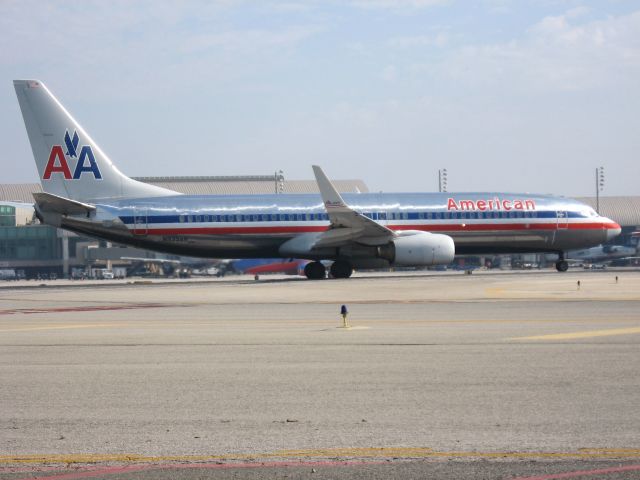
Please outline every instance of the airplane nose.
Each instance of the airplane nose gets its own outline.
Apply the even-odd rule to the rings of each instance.
[[[609,219],[605,218],[604,221],[604,227],[606,231],[606,241],[608,241],[619,235],[621,233],[621,229],[620,225],[613,221]]]

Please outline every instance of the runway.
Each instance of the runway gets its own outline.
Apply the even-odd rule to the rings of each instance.
[[[391,475],[418,476],[428,473],[443,478],[472,478],[481,471],[490,478],[607,470],[607,479],[640,474],[640,418],[639,414],[640,272],[606,272],[491,274],[362,275],[346,280],[312,282],[295,279],[136,284],[105,283],[82,288],[61,283],[42,287],[0,289],[0,479],[76,473],[78,478],[144,478],[197,478],[204,468],[212,478],[235,478],[238,468],[246,478],[306,477],[313,469],[315,478],[386,478]],[[351,329],[341,329],[340,305],[348,305]]]

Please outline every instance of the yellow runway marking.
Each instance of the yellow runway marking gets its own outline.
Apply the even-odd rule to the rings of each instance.
[[[268,453],[242,454],[157,456],[148,456],[133,454],[80,454],[6,455],[0,456],[0,464],[79,464],[112,462],[117,463],[195,462],[210,461],[227,461],[242,460],[324,458],[339,459],[368,458],[387,458],[391,457],[404,459],[419,458],[508,458],[512,459],[551,458],[602,459],[640,458],[640,449],[583,449],[573,452],[486,452],[464,451],[437,451],[424,447],[407,448],[403,447],[384,447],[382,448],[361,448],[294,450],[285,450]]]
[[[614,329],[598,330],[575,332],[568,333],[552,334],[532,336],[511,338],[508,340],[564,340],[588,338],[608,336],[612,336],[636,334],[640,333],[640,327],[635,327],[633,328],[626,328]]]
[[[147,321],[114,323],[66,324],[28,324],[17,327],[6,325],[0,327],[0,333],[12,333],[59,330],[114,328],[179,328],[184,329],[189,328],[208,327],[216,328],[225,327],[236,327],[255,320],[239,318],[230,323],[226,321],[180,322],[170,321],[165,322]],[[550,323],[557,324],[574,322],[575,319],[563,319],[422,319],[400,320],[374,319],[357,319],[360,325],[352,326],[351,330],[364,330],[369,329],[373,326],[399,325],[478,324],[519,324],[536,323],[545,324]],[[640,327],[556,334],[509,338],[506,340],[554,340],[640,333]],[[311,327],[326,326],[329,322],[323,319],[315,319],[308,321],[273,319],[260,320],[263,327],[275,325]],[[617,323],[630,323],[637,324],[637,317],[615,317],[608,320]],[[603,323],[602,319],[598,318],[591,319],[581,319],[581,323]]]

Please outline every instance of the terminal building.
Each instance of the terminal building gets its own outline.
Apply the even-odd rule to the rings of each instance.
[[[72,233],[41,224],[34,217],[33,208],[27,205],[33,202],[33,193],[42,191],[39,183],[26,184],[0,184],[0,269],[12,269],[28,278],[49,277],[70,277],[76,272],[86,274],[107,267],[123,275],[133,258],[140,259],[168,258],[167,256],[131,247],[114,246],[92,238],[81,237]],[[211,194],[215,195],[289,193],[319,193],[315,180],[285,180],[281,173],[276,175],[217,177],[140,177],[135,179],[186,194]],[[612,219],[622,226],[622,234],[613,240],[614,244],[636,246],[638,239],[633,233],[640,231],[640,196],[608,197],[582,197],[577,199],[599,210],[600,214]],[[370,192],[363,180],[334,180],[334,184],[340,192],[363,193]]]

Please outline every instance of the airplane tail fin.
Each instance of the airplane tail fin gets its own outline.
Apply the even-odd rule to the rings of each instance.
[[[14,85],[39,174],[41,184],[45,192],[58,196],[80,201],[89,201],[101,199],[132,197],[153,197],[179,194],[170,190],[136,181],[122,174],[106,155],[47,88],[43,83],[37,80],[14,80]]]

